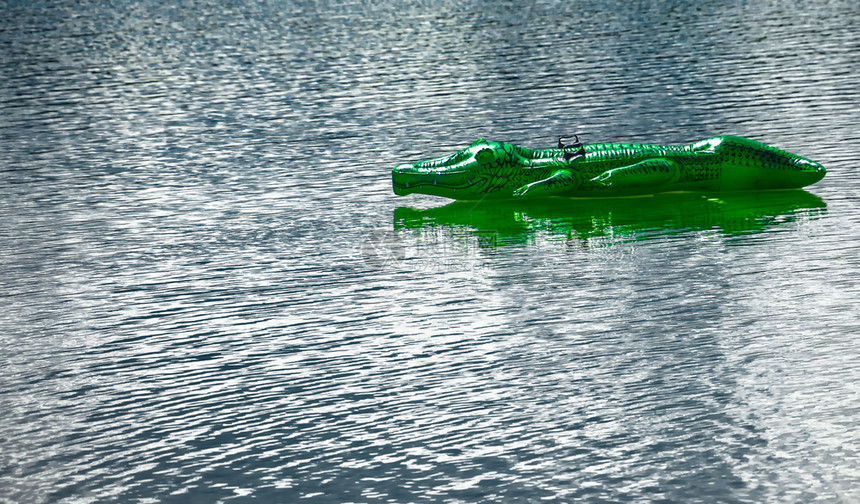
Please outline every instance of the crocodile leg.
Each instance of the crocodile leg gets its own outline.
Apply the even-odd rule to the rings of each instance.
[[[657,186],[669,182],[675,182],[680,176],[680,170],[677,163],[663,158],[645,160],[635,164],[609,170],[594,178],[590,181],[613,187],[642,187]]]
[[[513,195],[518,197],[527,195],[532,196],[547,196],[558,195],[576,184],[576,180],[569,170],[558,170],[548,177],[544,179],[522,186],[514,191]]]

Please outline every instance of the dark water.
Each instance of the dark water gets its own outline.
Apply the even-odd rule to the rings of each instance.
[[[332,2],[0,2],[0,501],[5,502],[737,502],[860,502],[859,302],[860,9],[855,1],[716,2],[404,2],[343,4]],[[444,154],[482,137],[539,148],[576,132],[587,142],[687,143],[719,133],[748,136],[821,162],[830,173],[807,191],[730,195],[671,195],[625,200],[450,206],[440,198],[392,195],[389,169],[396,163]]]

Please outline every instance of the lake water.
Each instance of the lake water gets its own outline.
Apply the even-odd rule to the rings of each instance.
[[[438,1],[375,2],[0,2],[0,503],[192,502],[678,502],[860,502],[860,316],[858,310],[860,263],[860,128],[860,9],[855,1],[788,2]],[[747,136],[818,161],[828,169],[827,178],[803,191],[474,205],[417,195],[399,198],[391,191],[391,166],[457,151],[480,137],[542,149],[575,132],[586,143],[613,141],[684,144],[721,133]]]

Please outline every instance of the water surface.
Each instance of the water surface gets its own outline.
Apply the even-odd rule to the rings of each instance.
[[[860,499],[858,320],[860,212],[856,177],[860,14],[854,2],[756,3],[718,1],[694,6],[676,2],[404,2],[379,4],[308,2],[94,2],[0,3],[0,295],[0,501],[7,502],[777,502],[852,502]],[[718,134],[744,135],[818,161],[829,169],[826,179],[802,191],[716,195],[684,194],[617,200],[478,205],[391,193],[390,169],[396,163],[446,154],[482,137],[540,148],[575,132],[586,142],[618,141],[681,144]]]

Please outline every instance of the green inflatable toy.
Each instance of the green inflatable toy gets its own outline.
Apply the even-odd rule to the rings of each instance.
[[[676,191],[700,191],[711,192],[800,188],[817,182],[825,176],[826,170],[819,164],[810,160],[750,139],[734,136],[719,136],[684,146],[672,146],[637,144],[581,144],[578,139],[572,145],[565,145],[561,137],[555,149],[533,150],[510,144],[479,139],[467,148],[450,155],[427,161],[401,164],[394,167],[392,175],[394,192],[399,195],[418,193],[441,196],[459,200],[502,199],[553,196],[576,197],[602,197],[631,196]]]

